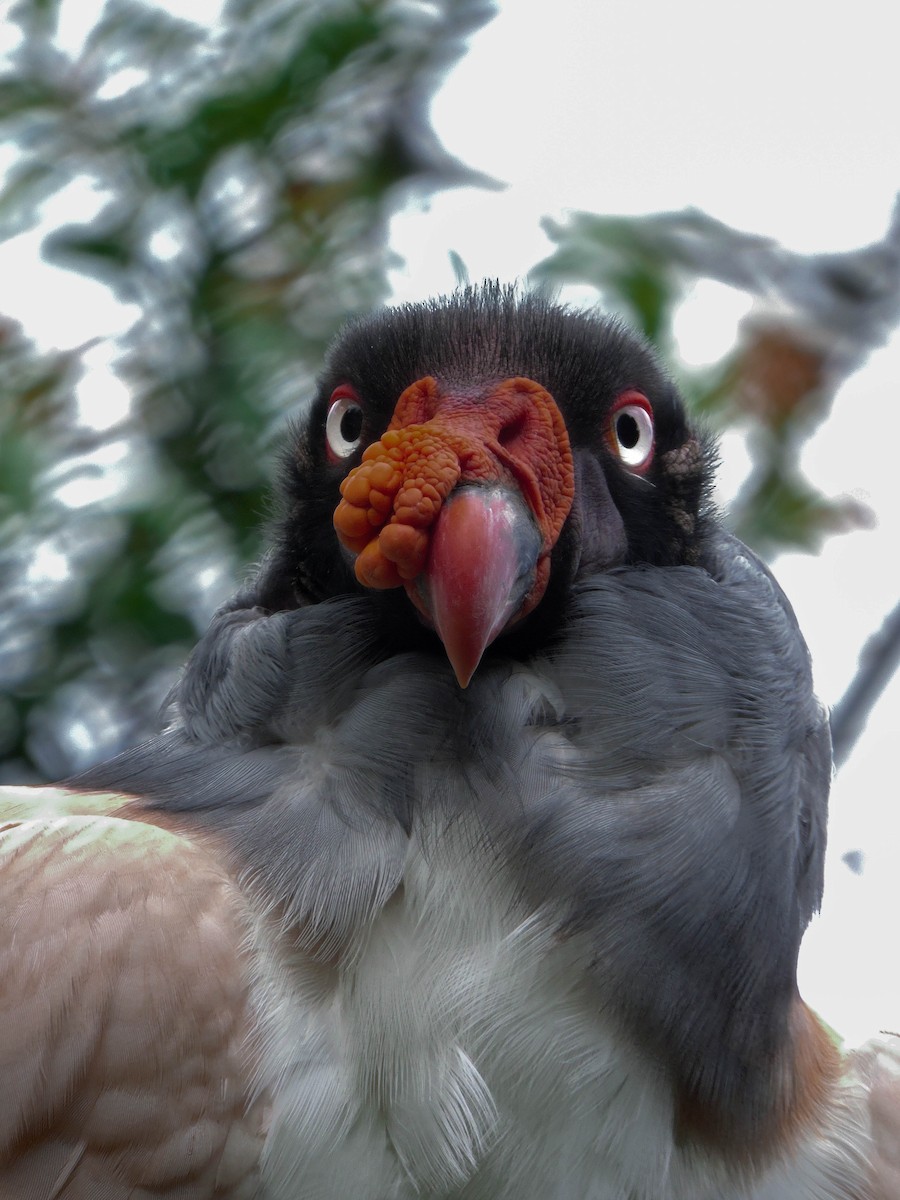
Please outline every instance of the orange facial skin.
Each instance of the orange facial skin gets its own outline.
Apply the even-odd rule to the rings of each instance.
[[[417,608],[435,624],[422,586],[410,586],[424,574],[427,592],[430,553],[436,528],[452,492],[468,484],[518,493],[523,502],[523,519],[534,521],[540,534],[527,590],[505,625],[520,619],[540,601],[549,577],[549,557],[572,505],[574,494],[574,467],[566,427],[557,405],[544,387],[524,377],[511,378],[478,395],[444,394],[435,380],[427,376],[408,387],[399,398],[390,425],[380,440],[366,448],[360,465],[350,471],[341,486],[342,499],[335,512],[334,525],[342,545],[357,555],[355,569],[358,580],[372,589],[404,586]],[[510,571],[506,569],[497,580],[498,591],[493,613],[459,613],[461,621],[475,620],[488,643],[502,630],[493,629],[498,613],[509,608]],[[490,572],[492,559],[498,557],[494,523],[487,521],[485,539],[479,538],[476,519],[471,545],[464,550]],[[452,573],[462,548],[442,557],[440,571]]]

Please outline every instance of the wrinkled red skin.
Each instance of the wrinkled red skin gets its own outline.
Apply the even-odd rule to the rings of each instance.
[[[574,498],[574,467],[565,423],[552,397],[536,382],[520,377],[509,379],[478,395],[444,394],[435,380],[427,376],[402,392],[387,432],[365,450],[362,461],[344,480],[333,524],[343,545],[357,555],[356,574],[361,583],[374,588],[404,587],[417,609],[441,637],[461,685],[466,687],[486,647],[506,628],[520,620],[538,604],[549,581],[549,558]]]

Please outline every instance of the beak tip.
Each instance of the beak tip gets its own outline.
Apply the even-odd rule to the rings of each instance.
[[[484,636],[473,636],[473,631],[454,619],[455,613],[444,614],[444,621],[435,622],[435,629],[443,645],[447,659],[461,689],[467,688],[479,665],[488,642]]]
[[[477,668],[477,663],[469,669],[468,667],[458,667],[451,662],[453,670],[460,688],[466,690]]]

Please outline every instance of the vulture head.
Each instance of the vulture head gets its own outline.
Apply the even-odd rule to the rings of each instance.
[[[540,298],[490,286],[428,303],[399,308],[353,324],[333,345],[309,417],[295,430],[282,475],[283,512],[269,585],[283,597],[286,583],[300,605],[367,588],[386,595],[385,607],[399,627],[419,626],[436,634],[463,688],[494,641],[538,644],[552,629],[560,604],[574,580],[623,565],[698,564],[708,523],[706,500],[711,469],[709,447],[688,422],[677,391],[646,344],[617,321],[565,310]],[[409,628],[410,641],[420,645],[422,637]]]

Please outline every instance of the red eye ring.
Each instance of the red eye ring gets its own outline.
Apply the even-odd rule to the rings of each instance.
[[[653,462],[655,442],[652,406],[645,396],[637,390],[627,390],[617,398],[610,411],[605,431],[605,435],[609,446],[626,469],[635,474],[644,474]]]
[[[342,384],[335,388],[331,395],[325,422],[325,432],[326,452],[329,462],[336,464],[343,462],[353,455],[362,441],[364,418],[363,406],[355,389],[350,384]]]

